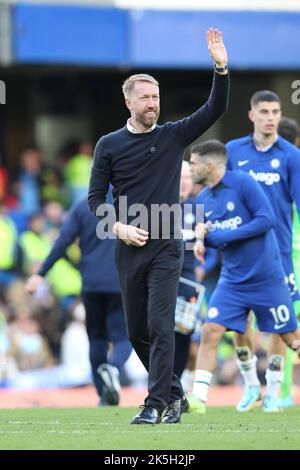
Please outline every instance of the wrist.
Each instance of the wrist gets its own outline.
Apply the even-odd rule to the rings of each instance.
[[[128,234],[128,225],[124,224],[120,222],[116,222],[113,227],[113,232],[116,236],[117,238],[121,240],[125,240],[127,238]]]
[[[221,74],[227,74],[228,72],[228,67],[227,63],[214,63],[214,69],[216,73]]]
[[[119,235],[120,226],[120,222],[115,222],[113,226],[113,229],[112,230],[114,234],[118,237]]]

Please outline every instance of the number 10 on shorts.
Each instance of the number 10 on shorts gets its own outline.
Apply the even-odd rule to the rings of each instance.
[[[277,325],[289,322],[290,316],[290,312],[287,306],[282,304],[275,308],[274,307],[270,308],[270,311],[273,316],[275,324],[275,329]]]

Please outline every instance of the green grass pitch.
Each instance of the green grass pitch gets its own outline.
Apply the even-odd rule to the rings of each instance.
[[[182,423],[175,425],[165,425],[161,424],[153,426],[146,425],[140,426],[129,424],[131,417],[137,413],[137,408],[120,408],[114,407],[71,409],[38,408],[30,409],[10,409],[0,410],[0,449],[57,449],[136,450],[140,449],[149,450],[178,450],[223,449],[241,450],[268,449],[291,450],[300,449],[300,407],[298,406],[281,413],[265,414],[259,408],[250,413],[242,414],[237,413],[233,407],[209,407],[206,415],[198,415],[194,413],[187,413],[182,416]]]

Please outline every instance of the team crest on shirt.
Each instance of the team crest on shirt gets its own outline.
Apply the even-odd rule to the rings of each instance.
[[[275,169],[279,168],[280,164],[280,161],[277,159],[275,158],[271,160],[271,167]]]
[[[218,316],[219,312],[217,308],[215,307],[211,307],[208,311],[207,317],[208,316],[210,318],[216,318]]]
[[[229,201],[227,204],[227,210],[232,211],[235,209],[235,206],[233,202]]]

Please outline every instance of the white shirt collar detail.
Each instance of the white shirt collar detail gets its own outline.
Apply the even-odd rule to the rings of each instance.
[[[139,131],[130,124],[130,117],[127,121],[126,128],[127,126],[128,131],[134,134],[138,134],[143,133]],[[158,123],[154,123],[152,127],[148,129],[145,133],[149,133],[153,131],[155,128],[157,124]]]

